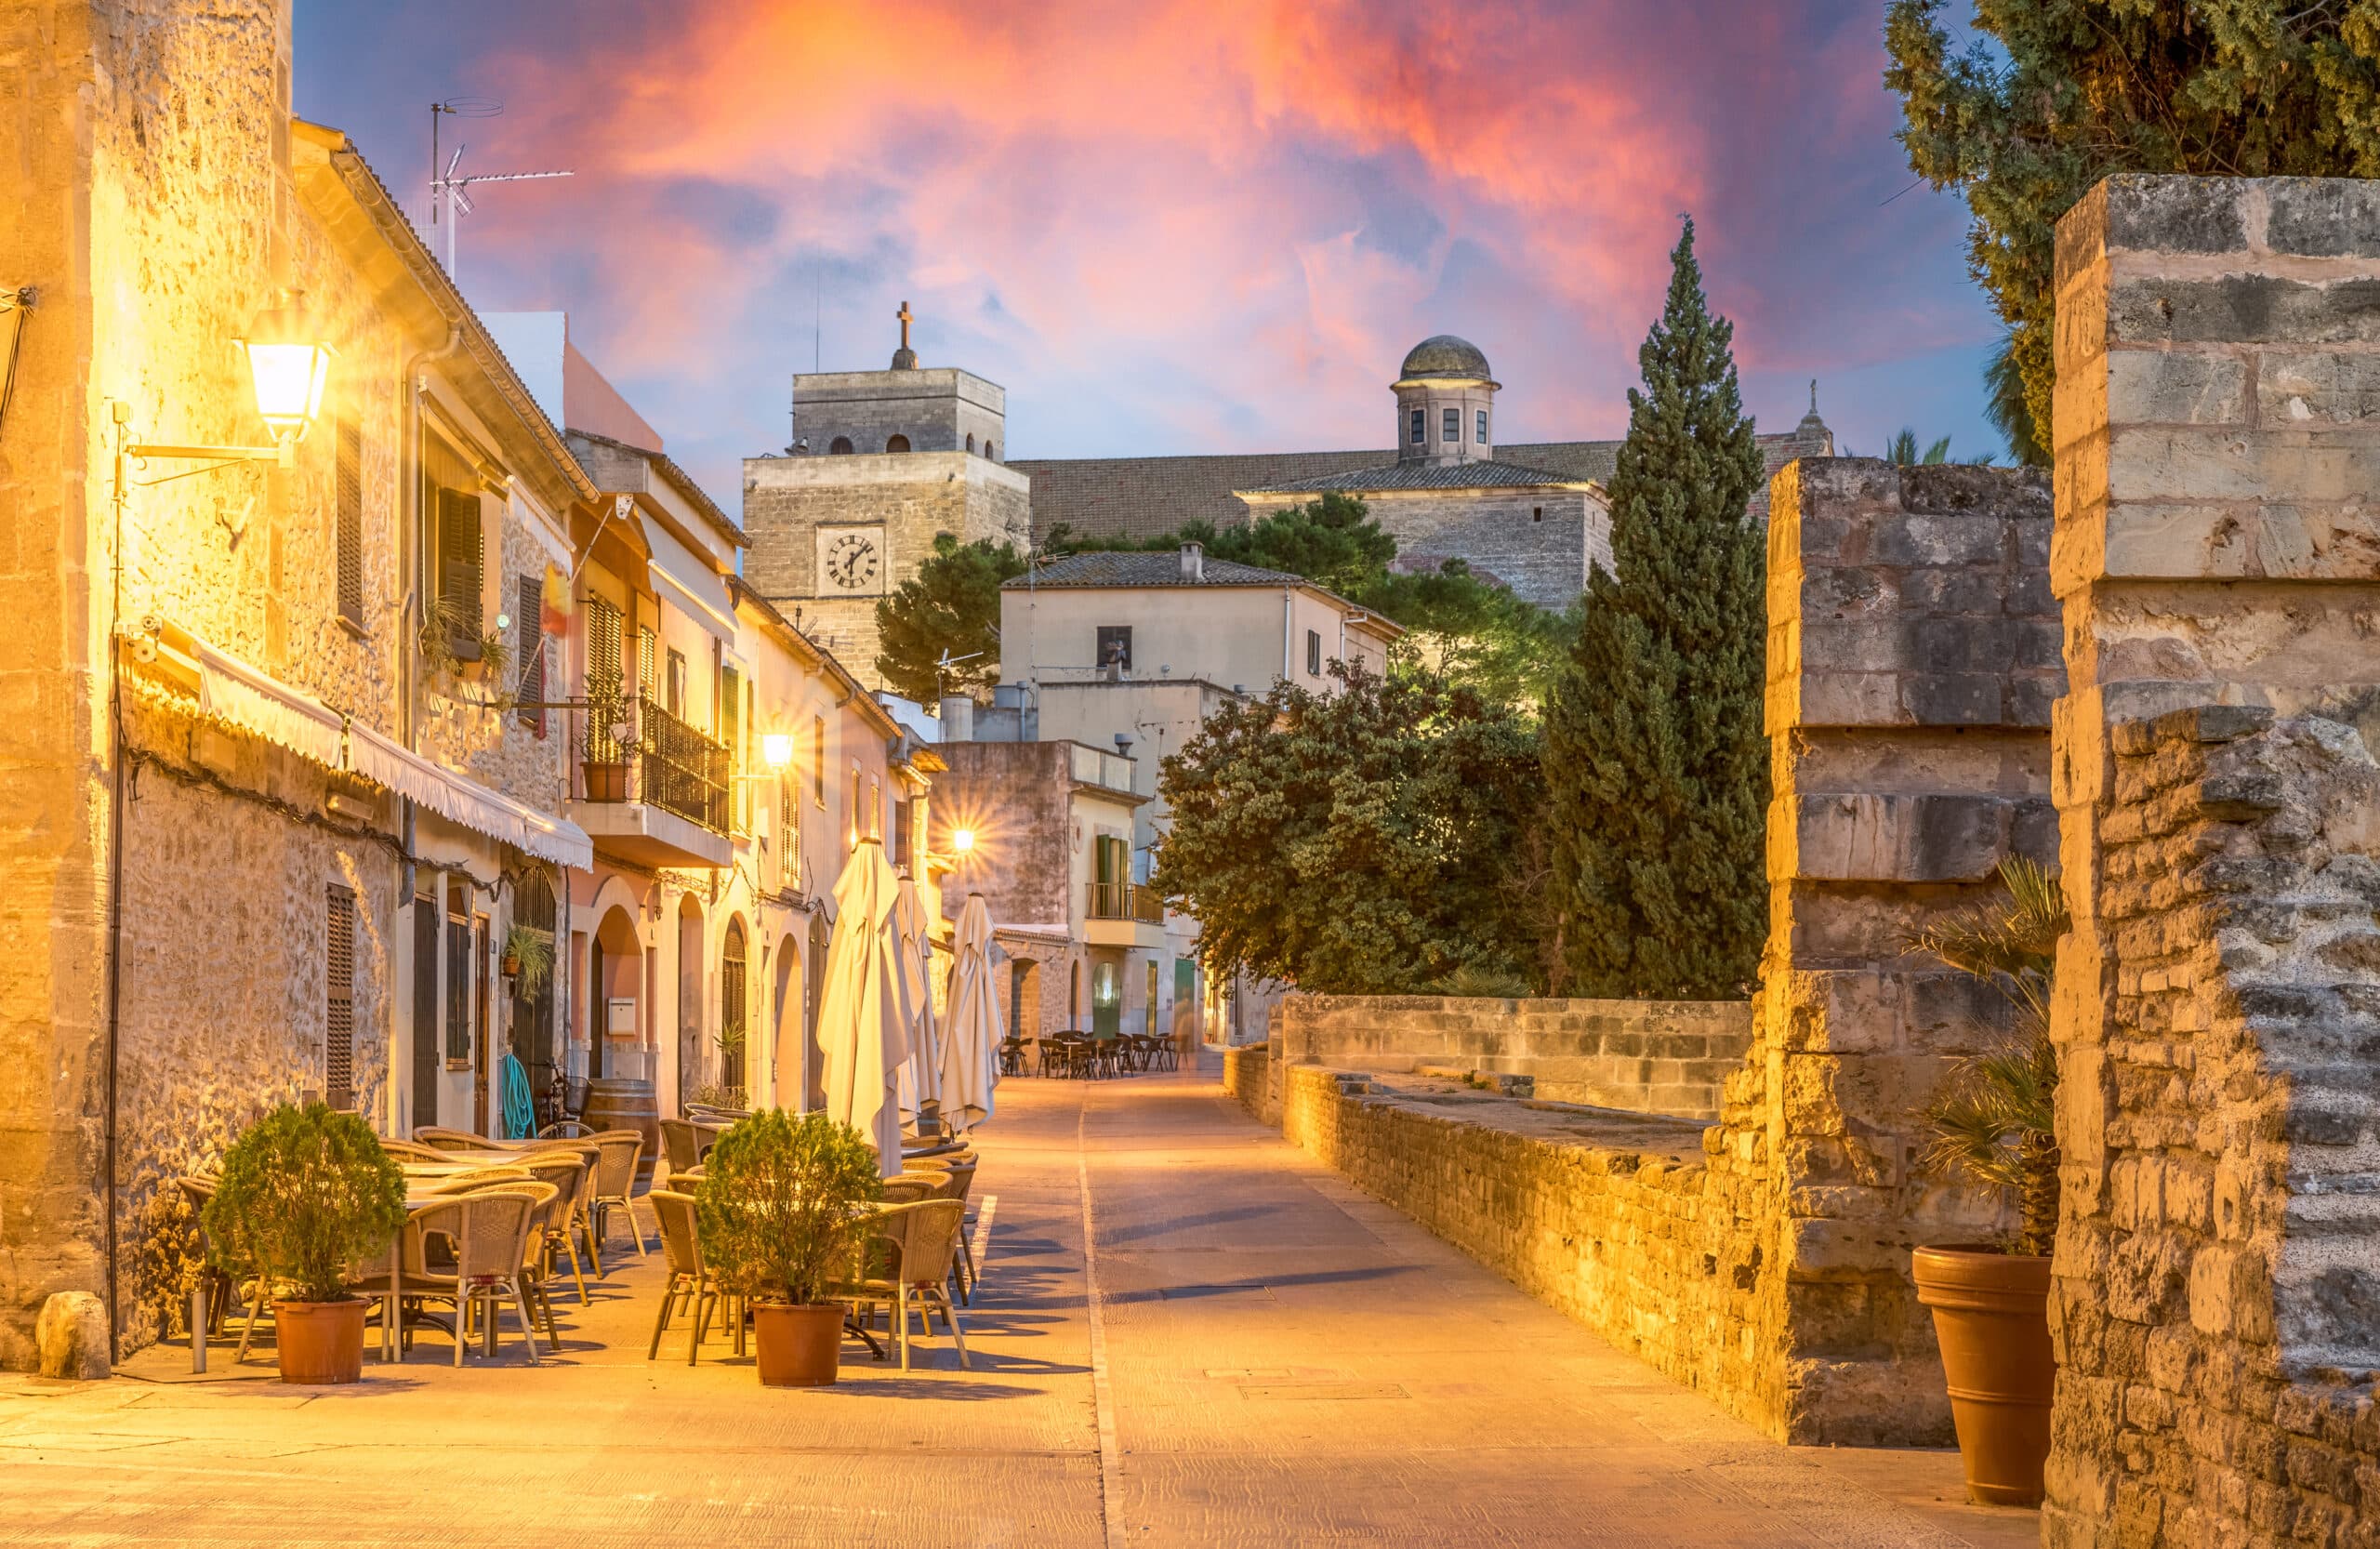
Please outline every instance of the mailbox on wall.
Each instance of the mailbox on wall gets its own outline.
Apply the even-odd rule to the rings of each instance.
[[[606,1031],[608,1036],[634,1036],[637,1032],[636,1002],[633,998],[611,998],[607,1003]]]

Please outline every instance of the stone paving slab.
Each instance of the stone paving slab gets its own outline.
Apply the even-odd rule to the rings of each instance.
[[[565,1350],[533,1368],[509,1331],[500,1360],[456,1367],[438,1333],[352,1390],[292,1390],[272,1380],[269,1359],[191,1378],[181,1345],[144,1351],[112,1383],[66,1385],[0,1377],[0,1543],[394,1546],[741,1544],[1079,1546],[1446,1544],[2003,1549],[2036,1542],[2032,1515],[1964,1508],[1948,1454],[1827,1454],[1777,1448],[1501,1281],[1249,1121],[1206,1075],[1091,1083],[1015,1080],[1001,1088],[999,1123],[983,1136],[979,1197],[994,1196],[989,1283],[967,1318],[973,1371],[937,1336],[906,1377],[848,1344],[840,1384],[816,1393],[765,1393],[722,1339],[687,1367],[682,1331],[645,1360],[660,1267],[616,1244],[588,1307],[560,1299]],[[1095,1225],[1095,1276],[1086,1276],[1084,1221]]]

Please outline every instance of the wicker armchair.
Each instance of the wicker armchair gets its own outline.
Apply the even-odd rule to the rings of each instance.
[[[598,1241],[608,1240],[611,1210],[616,1208],[627,1217],[631,1238],[641,1260],[647,1251],[635,1211],[633,1192],[643,1150],[643,1135],[634,1129],[601,1132],[591,1136],[598,1145],[598,1157],[586,1200]]]
[[[589,1258],[594,1254],[592,1226],[586,1224],[583,1198],[588,1172],[587,1163],[575,1153],[534,1153],[521,1168],[534,1178],[556,1188],[559,1198],[541,1224],[542,1235],[538,1245],[540,1263],[556,1254],[568,1254],[581,1306],[588,1303],[585,1272],[573,1234],[574,1228],[585,1226]],[[595,1263],[596,1274],[601,1275],[600,1260]]]
[[[537,1329],[530,1310],[527,1261],[530,1242],[542,1209],[553,1202],[552,1187],[527,1181],[488,1187],[423,1209],[416,1217],[423,1237],[439,1236],[450,1242],[455,1262],[451,1269],[427,1265],[416,1282],[409,1273],[403,1294],[453,1302],[456,1307],[455,1365],[463,1365],[463,1347],[469,1338],[475,1309],[483,1320],[488,1356],[496,1352],[501,1298],[509,1296],[521,1319],[532,1363],[537,1361]]]
[[[668,1276],[648,1349],[648,1360],[657,1357],[658,1345],[676,1310],[689,1305],[694,1315],[687,1353],[687,1365],[694,1365],[714,1310],[734,1300],[721,1291],[703,1260],[697,1234],[695,1201],[691,1194],[654,1188],[645,1198],[655,1212]],[[736,1356],[744,1353],[743,1319],[733,1315]]]
[[[861,1308],[885,1307],[892,1313],[899,1343],[902,1370],[909,1370],[909,1316],[914,1308],[926,1333],[931,1334],[931,1312],[939,1309],[953,1338],[962,1370],[971,1367],[957,1310],[946,1291],[964,1207],[954,1199],[932,1198],[886,1207],[874,1225],[876,1240],[893,1250],[886,1276],[854,1280],[837,1293]]]

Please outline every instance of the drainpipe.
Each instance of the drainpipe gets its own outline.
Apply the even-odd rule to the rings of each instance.
[[[1285,586],[1283,593],[1284,611],[1283,619],[1283,653],[1280,679],[1285,682],[1291,681],[1292,659],[1292,645],[1294,633],[1293,614],[1293,589]]]
[[[415,657],[426,569],[423,505],[425,427],[422,407],[422,373],[429,364],[450,358],[461,350],[464,337],[460,324],[450,324],[446,341],[439,348],[416,351],[407,359],[401,377],[404,396],[403,451],[409,454],[402,467],[411,470],[404,508],[409,527],[400,549],[404,558],[406,589],[399,610],[400,625],[397,641],[400,739],[408,751],[416,751]],[[409,797],[401,797],[403,860],[399,908],[414,908],[417,884],[416,805]],[[390,1133],[403,1133],[403,1126],[396,1107],[396,1082],[392,1074],[388,1121]]]

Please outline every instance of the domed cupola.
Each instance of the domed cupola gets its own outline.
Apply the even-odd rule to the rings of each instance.
[[[1488,459],[1493,457],[1493,398],[1499,389],[1483,351],[1469,341],[1452,335],[1436,335],[1414,346],[1405,357],[1394,387],[1397,399],[1397,443],[1400,460],[1447,463]]]

